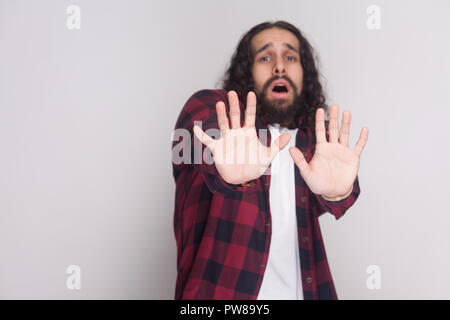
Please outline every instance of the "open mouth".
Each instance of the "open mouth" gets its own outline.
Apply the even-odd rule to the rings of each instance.
[[[270,88],[271,88],[271,92],[273,97],[277,99],[287,99],[289,95],[290,91],[290,87],[289,83],[285,80],[284,79],[280,79],[274,81]]]
[[[275,92],[279,93],[284,92],[286,92],[287,94],[288,90],[287,87],[283,85],[276,85],[273,89],[272,91]]]

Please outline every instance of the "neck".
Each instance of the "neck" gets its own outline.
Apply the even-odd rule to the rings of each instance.
[[[283,122],[285,123],[280,123],[280,126],[287,128],[292,129],[296,128],[295,123],[295,122],[291,120],[292,121]]]

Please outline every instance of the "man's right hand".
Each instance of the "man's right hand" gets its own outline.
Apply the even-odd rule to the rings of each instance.
[[[239,101],[236,91],[228,91],[228,98],[230,110],[231,129],[230,129],[224,102],[220,101],[216,103],[216,108],[219,128],[221,133],[221,138],[216,140],[207,135],[200,127],[194,126],[193,130],[196,137],[211,150],[217,170],[225,182],[232,184],[242,184],[260,177],[267,169],[279,151],[283,149],[288,143],[290,139],[290,135],[286,133],[277,138],[274,142],[271,147],[267,147],[262,144],[257,135],[255,126],[256,106],[256,96],[254,92],[250,91],[247,96],[247,102],[244,126],[241,128]]]

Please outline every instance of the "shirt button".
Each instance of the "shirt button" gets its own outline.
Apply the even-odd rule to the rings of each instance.
[[[307,243],[309,239],[308,240],[308,236],[304,236],[303,238],[303,242],[306,243]]]
[[[312,283],[312,278],[311,277],[307,277],[306,280],[307,283],[310,284]]]
[[[306,197],[304,196],[303,196],[300,198],[301,202],[305,202],[306,201]]]
[[[268,229],[270,227],[270,223],[267,223],[266,226]]]
[[[260,268],[263,269],[265,268],[265,264],[260,264]]]
[[[303,153],[305,160],[307,157],[307,152],[305,151],[301,152]]]

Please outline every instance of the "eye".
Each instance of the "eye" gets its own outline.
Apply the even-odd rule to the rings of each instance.
[[[259,60],[262,62],[266,62],[270,61],[270,57],[268,56],[263,56],[265,57],[261,57]]]
[[[296,58],[293,56],[287,56],[286,59],[288,61],[296,61]]]

